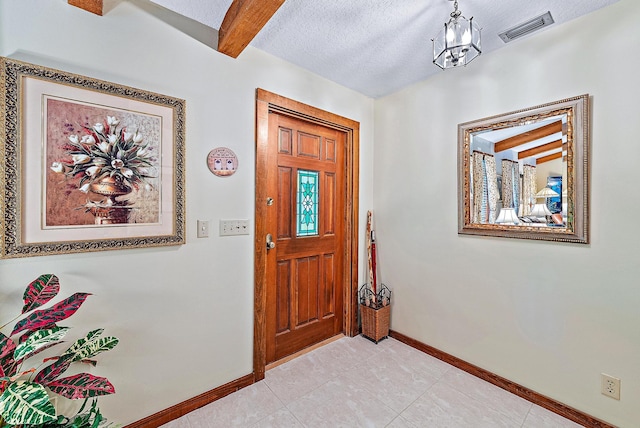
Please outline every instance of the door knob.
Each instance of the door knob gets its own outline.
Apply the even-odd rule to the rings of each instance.
[[[271,234],[267,234],[266,237],[266,244],[267,250],[269,250],[275,248],[275,242],[273,242]]]

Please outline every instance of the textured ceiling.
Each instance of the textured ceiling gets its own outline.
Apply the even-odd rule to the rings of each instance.
[[[445,0],[287,0],[253,41],[252,46],[304,68],[335,82],[374,98],[389,94],[437,73],[454,71],[441,71],[432,62],[432,38],[442,27],[453,8],[453,2]],[[550,10],[555,22],[550,28],[613,3],[619,0],[459,0],[459,8],[465,17],[472,18],[482,29],[482,50],[485,54],[506,45],[497,34]],[[218,30],[232,0],[151,0],[159,5]],[[524,37],[534,37],[545,29]],[[483,60],[482,54],[475,62]]]

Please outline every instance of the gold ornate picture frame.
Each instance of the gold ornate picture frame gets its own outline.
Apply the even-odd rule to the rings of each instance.
[[[184,169],[185,101],[180,99],[11,59],[0,57],[0,174],[3,180],[0,203],[2,238],[0,244],[0,258],[7,258],[132,248],[180,245],[185,243],[185,173]]]

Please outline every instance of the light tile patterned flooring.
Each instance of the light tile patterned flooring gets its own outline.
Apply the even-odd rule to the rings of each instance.
[[[344,427],[434,428],[443,427],[455,428],[506,427],[537,428],[553,427],[562,428],[580,426],[570,421],[391,338],[386,339],[376,344],[360,336],[353,338],[342,338],[267,371],[264,380],[201,408],[167,424],[162,428],[267,427],[319,427],[323,428]]]

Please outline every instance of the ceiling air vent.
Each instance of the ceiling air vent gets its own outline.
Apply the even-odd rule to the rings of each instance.
[[[554,23],[554,21],[549,10],[544,14],[529,20],[503,32],[499,34],[499,37],[506,43],[541,29]]]

